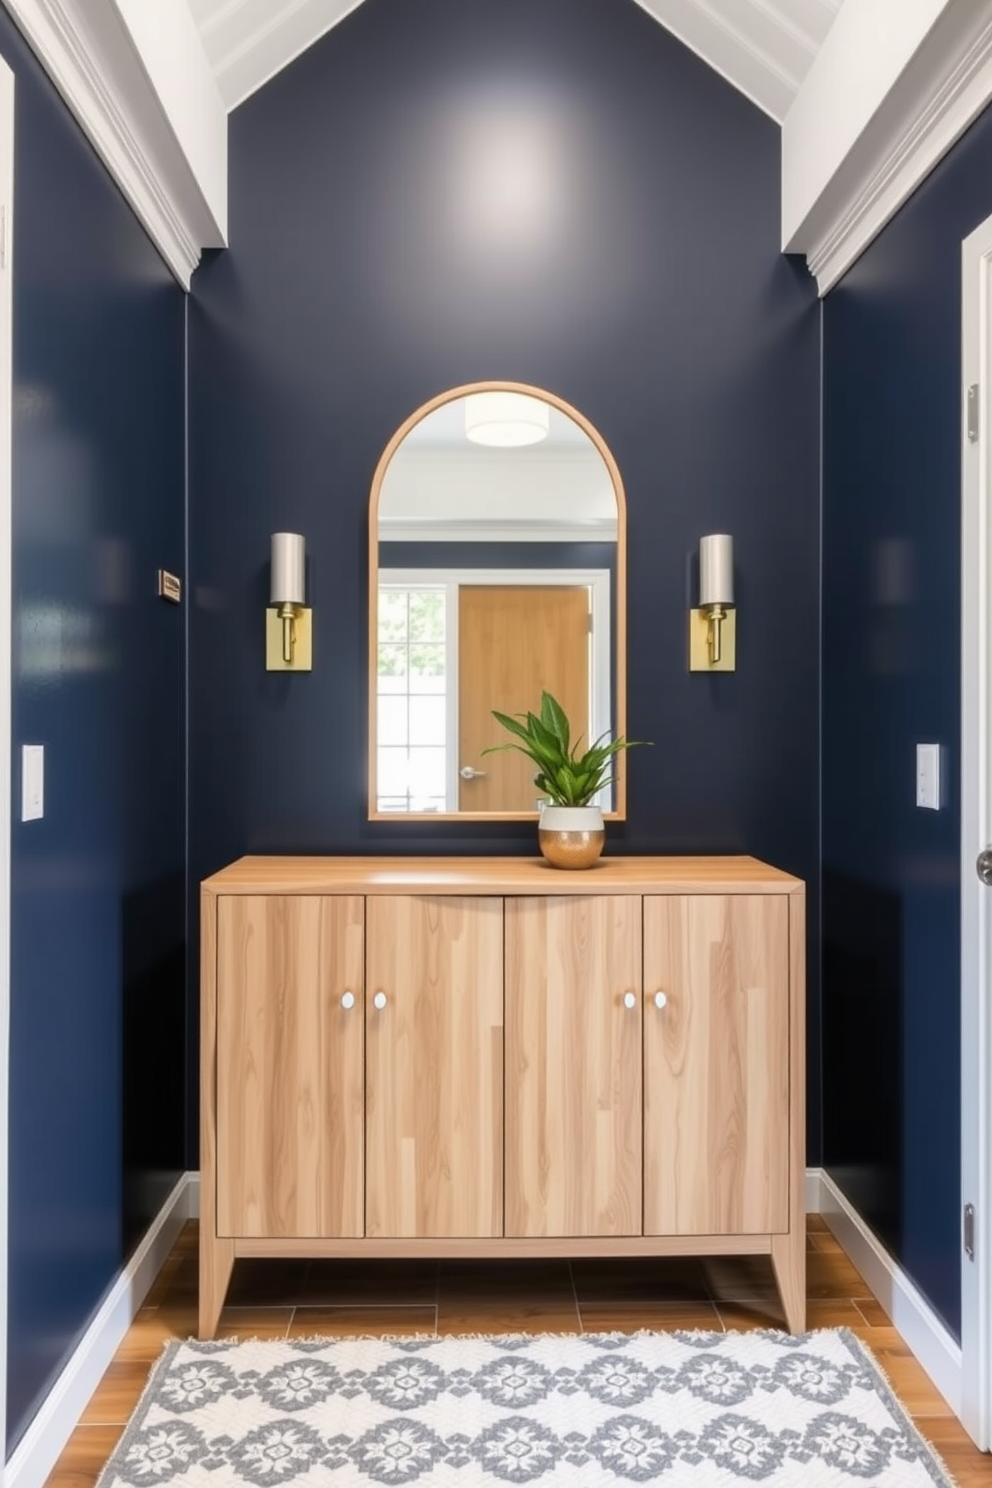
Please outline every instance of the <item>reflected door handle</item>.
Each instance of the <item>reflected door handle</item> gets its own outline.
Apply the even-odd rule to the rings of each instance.
[[[352,1009],[355,1005],[355,995],[350,991],[345,991],[341,998],[341,1007],[346,1010]]]
[[[654,1003],[657,1009],[663,1009],[667,1004],[667,995],[664,991],[659,991],[654,994]]]
[[[976,863],[976,869],[978,876],[985,885],[992,887],[992,848],[988,848],[979,854]]]
[[[485,777],[487,771],[474,768],[468,764],[459,770],[459,774],[462,779],[468,781],[478,778]]]
[[[387,998],[385,992],[377,991],[373,998],[373,1004],[376,1009],[380,1011],[386,1007],[387,1003]]]
[[[626,991],[623,996],[623,1004],[625,1008],[630,1009],[636,1008],[637,1000],[636,994],[632,991]]]

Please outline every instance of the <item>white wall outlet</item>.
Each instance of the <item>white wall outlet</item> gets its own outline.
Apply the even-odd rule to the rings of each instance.
[[[22,745],[22,821],[42,819],[44,815],[44,745]]]
[[[916,748],[916,805],[921,808],[939,810],[941,805],[940,794],[940,746],[936,744],[918,744]]]

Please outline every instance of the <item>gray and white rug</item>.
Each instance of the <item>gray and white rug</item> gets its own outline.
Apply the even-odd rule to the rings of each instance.
[[[879,1488],[947,1488],[952,1482],[911,1423],[865,1347],[848,1330],[825,1330],[797,1338],[778,1333],[668,1333],[316,1340],[230,1344],[189,1341],[168,1345],[98,1487],[135,1488],[171,1484],[189,1488],[393,1488],[476,1488],[507,1484],[578,1488],[655,1483],[671,1488],[740,1488],[747,1484],[816,1488],[871,1484]]]

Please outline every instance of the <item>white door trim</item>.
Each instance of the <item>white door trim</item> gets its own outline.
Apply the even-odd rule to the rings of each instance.
[[[978,853],[992,842],[992,732],[990,726],[992,599],[990,420],[992,414],[992,216],[966,238],[962,246],[962,448],[961,861],[961,1203],[975,1205],[975,1259],[962,1255],[962,1422],[982,1450],[992,1447],[992,1176],[989,1151],[992,1146],[992,1023],[989,1016],[992,891],[981,884],[974,869]],[[978,385],[978,438],[969,437],[968,388]]]
[[[13,222],[14,180],[14,73],[0,58],[0,306],[0,1465],[5,1455],[6,1421],[8,1224],[8,1115],[9,1093],[11,777],[12,758],[11,727],[11,604],[12,358],[13,333],[12,318]],[[0,1482],[6,1476],[0,1466]]]

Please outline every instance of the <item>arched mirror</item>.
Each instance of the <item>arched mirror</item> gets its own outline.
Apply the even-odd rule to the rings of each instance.
[[[510,738],[492,715],[538,710],[542,688],[561,701],[576,733],[590,739],[625,729],[625,501],[617,465],[598,432],[579,412],[554,395],[520,383],[480,383],[446,392],[418,409],[393,436],[376,469],[370,499],[370,603],[369,818],[528,818],[541,810],[532,763],[517,752],[483,753]],[[625,809],[624,752],[619,753],[616,780],[598,801],[607,816],[622,819]]]

